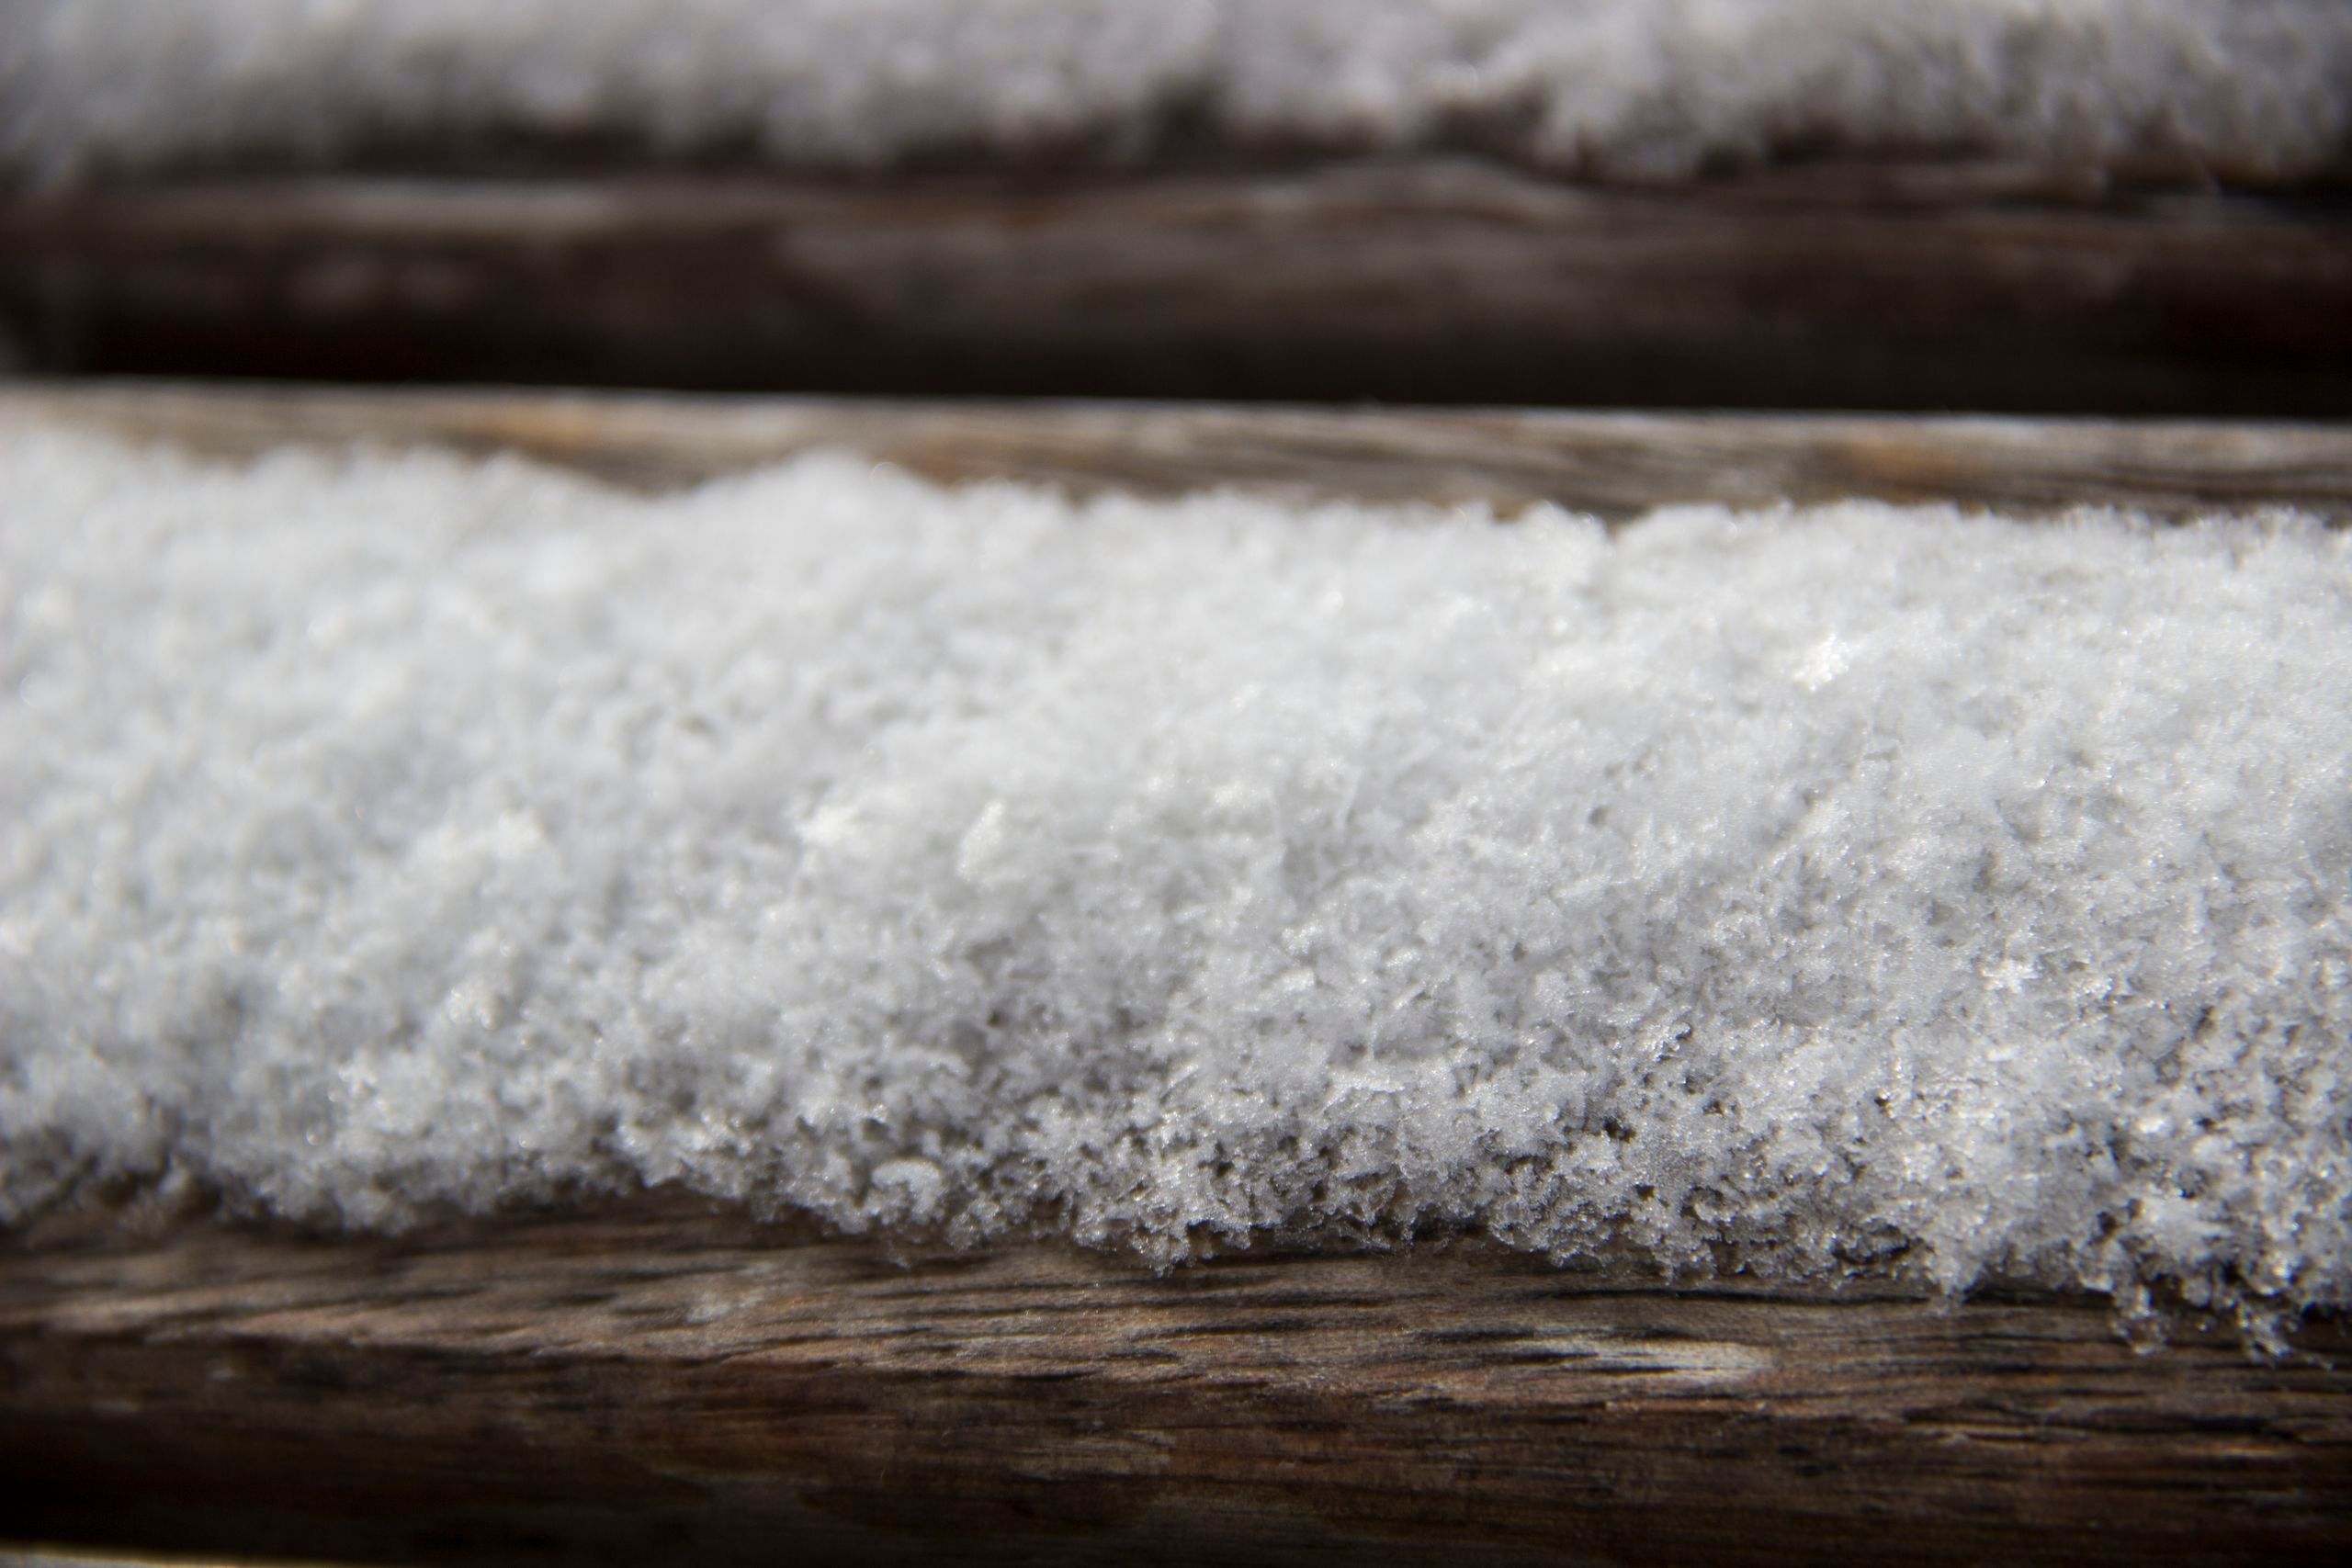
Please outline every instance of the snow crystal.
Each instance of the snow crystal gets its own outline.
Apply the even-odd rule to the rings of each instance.
[[[1243,146],[1491,149],[1570,172],[1655,178],[1794,151],[1953,152],[2102,166],[2138,160],[2274,177],[2313,172],[2344,156],[2352,123],[2352,8],[2336,0],[232,0],[162,6],[150,0],[0,0],[0,159],[50,177],[241,156],[326,160],[358,147],[409,147],[468,136],[629,141],[663,155],[751,152],[789,164],[863,166],[933,150],[1084,149],[1117,161],[1196,136]]]
[[[2163,527],[2109,513],[2037,524],[1861,503],[1757,514],[1672,508],[1613,533],[1586,517],[1311,509],[1235,494],[1078,502],[1005,484],[951,491],[830,457],[648,500],[503,461],[286,453],[232,468],[19,427],[0,433],[0,1213],[18,1220],[90,1182],[184,1182],[246,1209],[366,1227],[659,1182],[860,1230],[973,1239],[1053,1233],[1169,1260],[1281,1232],[1343,1242],[1467,1228],[1543,1254],[1817,1279],[1888,1267],[1955,1291],[1985,1279],[2352,1301],[2352,538],[2288,515]]]

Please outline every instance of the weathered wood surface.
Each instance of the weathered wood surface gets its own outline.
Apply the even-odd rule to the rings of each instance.
[[[1528,403],[2301,414],[2352,412],[2352,207],[2339,187],[2289,192],[2129,186],[2091,172],[1957,164],[1791,166],[1664,189],[1572,185],[1473,159],[1005,176],[950,173],[863,184],[706,172],[470,177],[449,172],[196,176],[0,203],[0,336],[28,367],[52,371],[491,380],[842,391],[1257,397]]]
[[[108,383],[0,384],[0,421],[39,421],[237,458],[290,442],[376,448],[443,447],[477,454],[512,452],[639,490],[670,489],[820,447],[854,450],[945,482],[1011,479],[1087,491],[1121,489],[1164,494],[1209,486],[1386,502],[1487,503],[1507,513],[1543,500],[1620,520],[1660,504],[1709,502],[1747,507],[1867,498],[2045,514],[2085,504],[2125,506],[2177,518],[2211,510],[2284,506],[2352,519],[2352,426],[2312,423],[1725,414],[1627,414],[1515,411],[1387,411],[1158,404],[913,401]]]
[[[1050,1245],[907,1258],[668,1201],[455,1226],[395,1241],[288,1236],[185,1221],[145,1231],[104,1224],[0,1236],[0,1538],[416,1562],[888,1561],[1386,1562],[1540,1563],[2311,1562],[2352,1546],[2352,1325],[2312,1321],[2288,1360],[2256,1357],[2227,1328],[2185,1323],[2164,1351],[2133,1350],[2103,1303],[2012,1298],[1941,1307],[1874,1284],[1840,1296],[1681,1287],[1562,1270],[1470,1243],[1383,1257],[1242,1256],[1162,1275]],[[822,445],[856,447],[944,479],[994,476],[1162,491],[1224,482],[1393,500],[1560,501],[1621,516],[1660,502],[1816,500],[1854,493],[2038,510],[2116,500],[2167,511],[2287,502],[2352,516],[2352,430],[2312,426],[916,404],[30,384],[0,390],[0,423],[39,420],[235,456],[288,441],[515,451],[654,490]]]
[[[0,1515],[18,1536],[187,1549],[449,1562],[1319,1560],[1458,1562],[2319,1562],[2352,1538],[2352,1334],[2313,1324],[2292,1360],[2256,1360],[2220,1331],[2137,1354],[2098,1304],[1820,1299],[1612,1283],[1470,1246],[1385,1257],[1239,1257],[1157,1276],[1123,1262],[1047,1247],[899,1259],[872,1243],[763,1237],[734,1222],[675,1204],[655,1213],[472,1226],[408,1241],[300,1241],[193,1225],[144,1243],[117,1235],[0,1257]]]

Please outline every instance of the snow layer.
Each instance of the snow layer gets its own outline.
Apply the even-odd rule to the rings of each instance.
[[[1225,143],[1495,148],[1563,170],[1651,178],[1802,150],[1949,152],[2090,164],[2145,160],[2287,176],[2343,156],[2352,137],[2352,7],[2338,0],[0,0],[0,158],[52,178],[237,155],[326,160],[356,148],[489,135],[632,141],[674,155],[747,151],[789,164],[873,165],[924,150],[1084,148],[1116,160],[1194,134]]]
[[[1237,496],[1082,503],[1005,485],[947,492],[845,458],[819,458],[651,501],[503,462],[282,455],[232,469],[19,430],[0,444],[0,1217],[21,1217],[87,1180],[182,1181],[246,1207],[363,1226],[657,1181],[865,1229],[974,1238],[1047,1231],[1169,1259],[1277,1230],[1342,1239],[1467,1227],[1551,1254],[1817,1277],[1888,1261],[1955,1290],[1996,1272],[2051,1282],[2352,1300],[2352,538],[2284,517],[2163,530],[2111,514],[2040,525],[1866,503],[1747,516],[1678,508],[1612,534],[1587,518],[1298,510]]]

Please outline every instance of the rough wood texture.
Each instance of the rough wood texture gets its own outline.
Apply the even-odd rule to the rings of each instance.
[[[2311,1322],[2291,1359],[2262,1360],[2225,1329],[2185,1324],[2161,1353],[2135,1352],[2102,1303],[2013,1298],[1945,1308],[1873,1287],[1818,1297],[1611,1280],[1464,1244],[1387,1257],[1238,1257],[1162,1276],[1055,1247],[895,1258],[884,1246],[759,1229],[695,1203],[650,1201],[598,1213],[460,1225],[400,1241],[299,1238],[182,1222],[142,1233],[107,1224],[0,1237],[0,1535],[141,1547],[435,1562],[873,1561],[1555,1562],[2304,1562],[2352,1547],[2352,1325]],[[1620,515],[1668,500],[1949,499],[2031,511],[2095,500],[2170,510],[2281,501],[2352,517],[2352,430],[2314,427],[974,405],[29,385],[0,391],[0,423],[39,419],[234,455],[290,440],[513,450],[655,489],[819,445],[853,446],[942,478],[1006,477],[1164,490],[1220,481],[1392,499],[1559,500]]]
[[[474,178],[445,174],[191,178],[0,206],[0,334],[31,367],[54,371],[538,381],[852,391],[1166,395],[1679,406],[1915,408],[2290,414],[2352,412],[2352,209],[2340,193],[2128,188],[2090,173],[1948,164],[1793,166],[1668,190],[1570,186],[1474,159],[1011,177],[938,175],[863,186],[711,174]]]
[[[2277,504],[2352,520],[2352,426],[1954,418],[1327,410],[1137,404],[933,402],[141,385],[29,383],[0,388],[0,420],[40,420],[235,457],[286,443],[514,452],[636,489],[668,489],[821,446],[853,449],[947,482],[1008,478],[1088,491],[1114,487],[1161,493],[1223,484],[1290,495],[1447,504],[1483,501],[1507,512],[1545,500],[1618,520],[1666,502],[1702,502],[1752,506],[1866,497],[1901,502],[1951,502],[2034,515],[2087,503],[2132,507],[2168,516]]]
[[[855,1559],[1193,1562],[1261,1559],[1529,1562],[1976,1562],[2319,1561],[2352,1533],[2352,1336],[2317,1324],[2297,1359],[2264,1363],[2217,1333],[2135,1354],[2098,1305],[1822,1300],[1618,1285],[1470,1247],[1383,1258],[1234,1258],[1158,1278],[1122,1262],[1045,1247],[900,1260],[865,1242],[764,1241],[727,1219],[670,1212],[467,1229],[401,1243],[275,1240],[201,1226],[0,1257],[0,1513],[18,1534],[159,1547],[458,1562]]]

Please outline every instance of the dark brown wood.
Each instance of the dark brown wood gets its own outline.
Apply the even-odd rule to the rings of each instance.
[[[28,367],[53,371],[457,379],[841,391],[1212,396],[1532,403],[2300,414],[2352,412],[2352,207],[2340,193],[2126,188],[2091,173],[1941,164],[1794,166],[1661,190],[1568,185],[1498,164],[1460,159],[994,178],[943,175],[862,184],[707,173],[468,178],[457,175],[207,177],[17,200],[0,209],[0,333]]]
[[[724,1216],[674,1205],[648,1213],[475,1225],[400,1242],[274,1239],[196,1224],[143,1242],[115,1235],[0,1257],[0,1513],[17,1535],[160,1548],[439,1562],[1323,1560],[1456,1562],[2319,1562],[2352,1539],[2352,1336],[2318,1323],[2290,1360],[2256,1359],[2220,1329],[2138,1353],[2098,1304],[1802,1298],[1613,1282],[1468,1245],[1383,1257],[1238,1257],[1160,1275],[1057,1247],[898,1258],[874,1243],[765,1237]]]
[[[1162,494],[1218,485],[1283,495],[1442,505],[1483,502],[1507,513],[1545,501],[1619,520],[1662,504],[1702,502],[1751,507],[1861,497],[2047,514],[2086,504],[2128,507],[2168,517],[2278,505],[2352,520],[2352,427],[2322,424],[1900,417],[1589,413],[1516,411],[1351,411],[1167,404],[960,402],[254,387],[249,384],[28,383],[0,388],[0,421],[40,421],[236,458],[289,442],[381,448],[435,446],[479,454],[512,452],[639,490],[662,491],[820,447],[854,450],[943,481],[1013,479],[1086,491],[1118,489]]]

